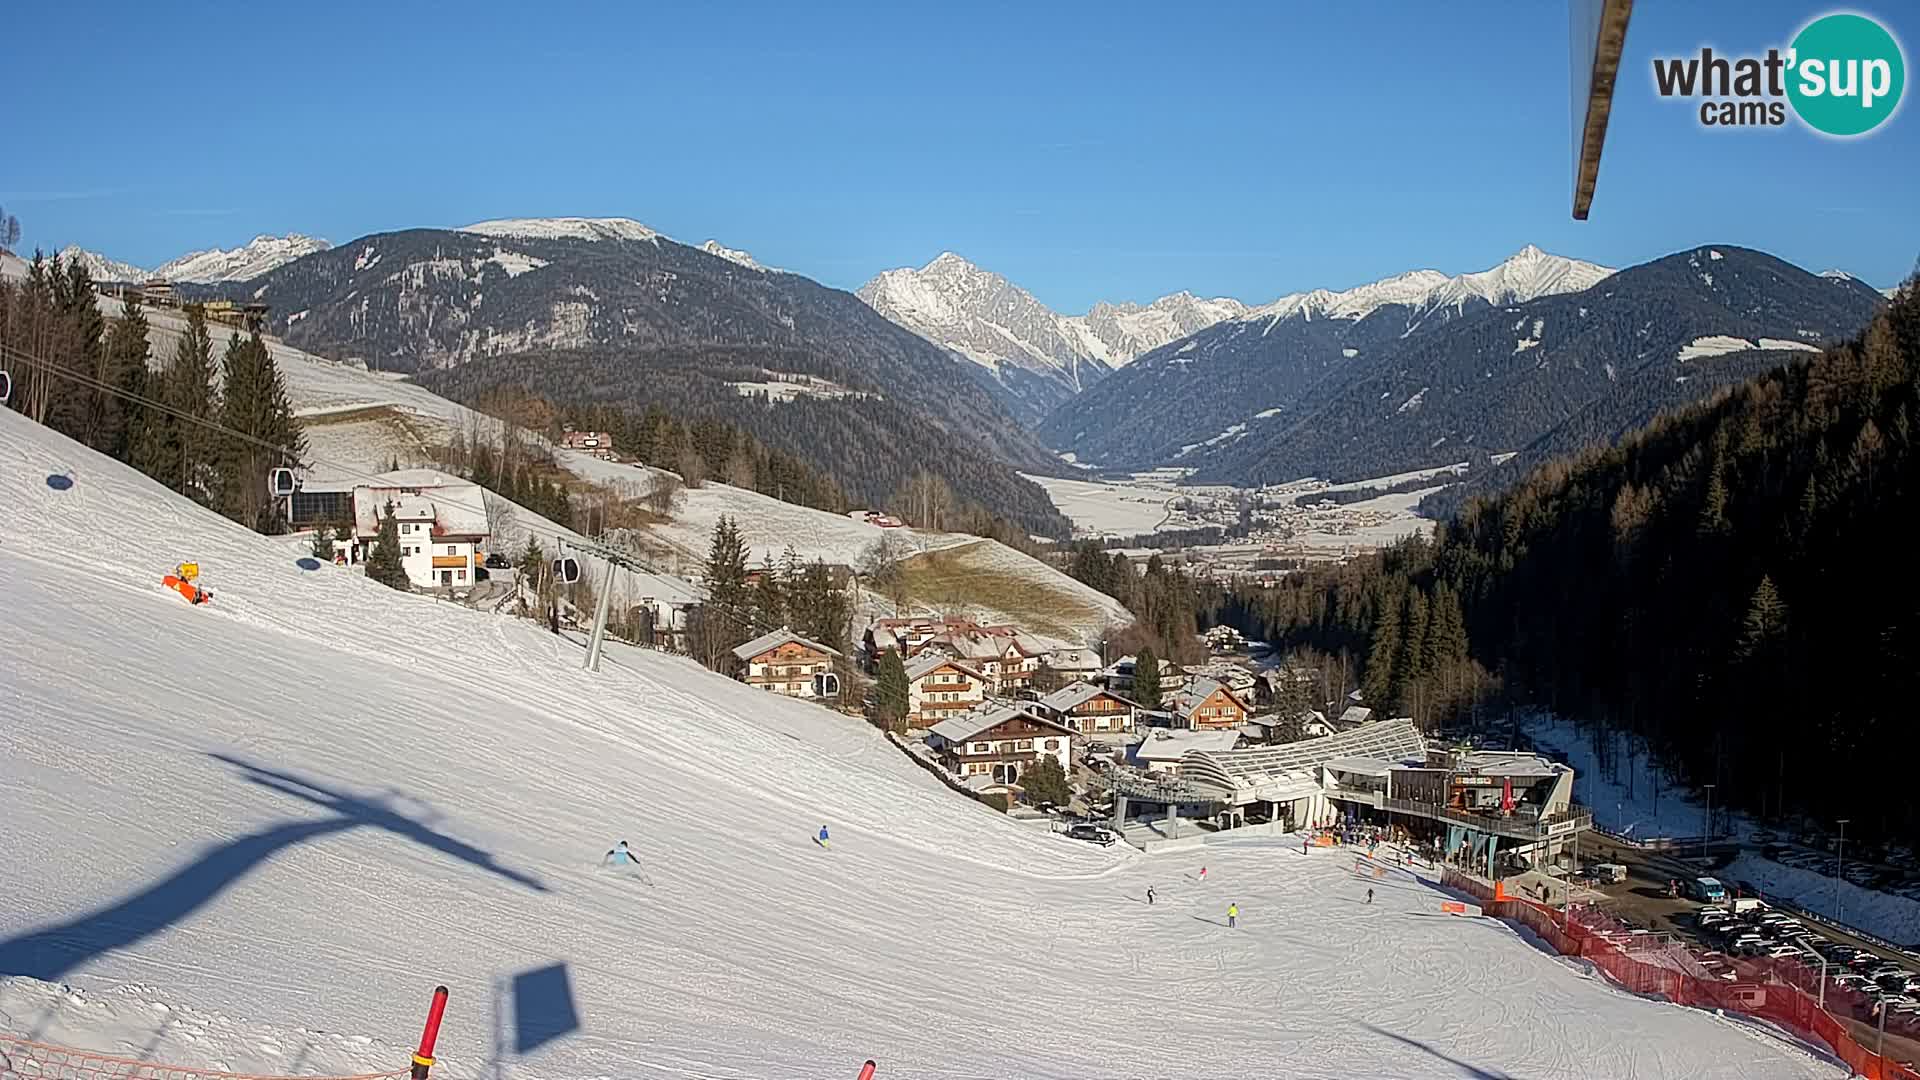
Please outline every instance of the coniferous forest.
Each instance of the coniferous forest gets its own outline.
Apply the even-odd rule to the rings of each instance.
[[[1470,501],[1430,539],[1417,538],[1353,563],[1289,577],[1270,590],[1244,590],[1222,599],[1221,616],[1277,644],[1348,654],[1359,662],[1369,702],[1437,724],[1483,700],[1496,681],[1508,696],[1640,741],[1691,785],[1716,784],[1716,801],[1772,819],[1832,810],[1832,786],[1845,785],[1855,831],[1910,835],[1920,812],[1901,783],[1849,783],[1867,769],[1920,756],[1920,728],[1911,717],[1920,689],[1920,581],[1904,567],[1920,530],[1920,297],[1911,281],[1856,340],[1780,368],[1657,420],[1617,446],[1542,465],[1504,493]]]
[[[92,448],[131,465],[183,495],[263,533],[286,532],[283,507],[268,491],[270,469],[294,464],[305,447],[273,358],[258,335],[210,325],[197,304],[186,307],[188,326],[169,356],[152,356],[146,315],[136,299],[127,301],[118,317],[103,316],[86,264],[36,254],[22,280],[0,280],[0,362],[13,382],[8,406]]]

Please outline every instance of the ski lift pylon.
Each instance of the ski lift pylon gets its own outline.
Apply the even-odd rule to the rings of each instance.
[[[552,566],[554,578],[560,584],[574,584],[580,579],[581,571],[580,564],[575,558],[569,557],[554,559]]]
[[[293,469],[285,467],[277,467],[270,470],[269,481],[269,491],[271,496],[278,498],[292,495],[295,490],[295,481]]]

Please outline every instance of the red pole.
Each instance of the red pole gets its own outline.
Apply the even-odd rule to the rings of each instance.
[[[876,1064],[872,1059],[865,1062],[859,1075],[859,1080],[873,1080],[876,1069]]]
[[[443,985],[436,988],[418,1049],[412,1057],[411,1080],[427,1080],[430,1069],[435,1062],[433,1055],[449,992],[447,987]]]

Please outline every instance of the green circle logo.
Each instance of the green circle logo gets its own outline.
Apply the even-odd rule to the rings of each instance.
[[[1793,41],[1788,96],[1797,115],[1813,129],[1832,136],[1849,137],[1867,133],[1886,121],[1896,110],[1904,87],[1904,58],[1898,42],[1880,23],[1858,14],[1842,13],[1823,16],[1804,27]]]

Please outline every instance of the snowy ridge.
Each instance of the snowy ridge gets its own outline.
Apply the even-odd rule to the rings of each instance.
[[[254,535],[10,411],[0,409],[0,498],[25,512],[0,517],[0,584],[19,649],[0,651],[0,815],[12,844],[0,894],[0,1021],[24,1032],[55,1013],[60,1041],[96,1049],[155,1046],[153,1061],[287,1073],[399,1068],[431,984],[455,988],[435,1071],[450,1080],[496,1077],[830,1077],[876,1058],[889,1077],[1327,1076],[1427,1076],[1441,1059],[1526,1077],[1816,1078],[1837,1074],[1803,1048],[1608,988],[1493,922],[1436,917],[1441,894],[1410,881],[1363,905],[1345,853],[1300,854],[1298,840],[1243,835],[1148,859],[1031,829],[946,790],[865,723],[712,675],[686,660],[613,644],[600,674],[581,672],[579,642],[537,626],[390,591],[348,571],[299,569],[297,542]],[[1054,995],[1104,1004],[1077,1014],[1068,1039],[1053,1008],[1009,1009],[999,986],[1009,956],[1045,956]],[[192,608],[157,583],[176,551],[197,558],[215,603]],[[1261,1009],[1169,1014],[1163,1003],[1224,993]],[[166,553],[126,544],[96,523],[111,518],[166,535]],[[645,876],[600,869],[602,852],[629,838]],[[833,830],[831,852],[810,842],[823,822]],[[1220,925],[1229,900],[1241,910],[1237,930]],[[154,693],[189,677],[194,693]]]
[[[58,252],[58,257],[70,262],[78,261],[86,267],[93,280],[97,282],[143,282],[150,276],[148,272],[134,265],[114,260],[104,255],[83,249],[75,245],[70,245]]]
[[[1496,306],[1521,303],[1543,296],[1582,291],[1615,272],[1611,268],[1547,253],[1529,244],[1503,262],[1486,271],[1449,276],[1433,269],[1416,270],[1338,292],[1322,289],[1290,294],[1247,312],[1243,321],[1323,318],[1357,320],[1389,305],[1405,306],[1419,312],[1461,307],[1475,299]]]
[[[624,218],[599,218],[558,217],[554,218],[524,218],[483,221],[459,228],[455,231],[509,238],[605,240],[657,242],[663,235],[638,221]]]
[[[886,270],[861,287],[856,294],[886,318],[990,370],[1005,362],[1033,370],[1058,370],[1079,389],[1078,368],[1088,364],[1118,368],[1154,348],[1245,311],[1245,306],[1229,298],[1202,300],[1185,291],[1160,298],[1149,305],[1097,303],[1086,315],[1064,316],[1050,309],[1022,288],[952,252],[944,252],[923,267]]]
[[[785,272],[759,264],[748,251],[728,247],[713,239],[709,239],[699,245],[699,249],[709,254],[749,269],[765,272]]]
[[[203,283],[251,280],[304,256],[329,249],[330,245],[323,239],[296,234],[281,237],[260,235],[240,247],[228,250],[212,249],[191,253],[163,264],[153,270],[153,276],[173,281]]]

